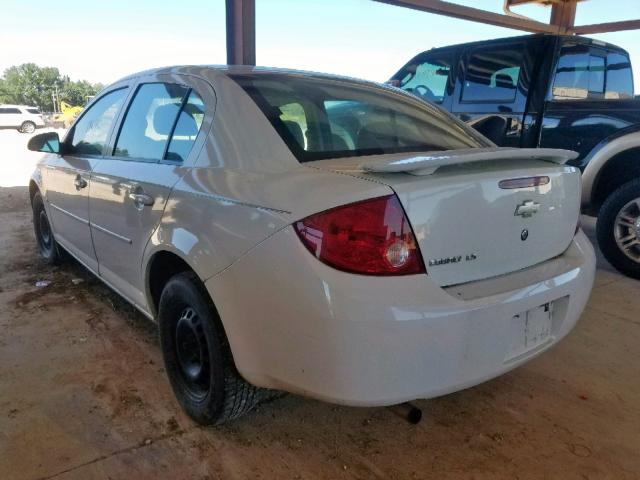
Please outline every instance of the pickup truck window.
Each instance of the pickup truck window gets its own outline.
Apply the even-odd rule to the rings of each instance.
[[[561,49],[552,90],[553,99],[565,100],[578,99],[602,99],[604,94],[605,62],[604,57],[593,55],[587,45],[568,45]]]
[[[175,161],[185,161],[187,158],[194,144],[203,122],[205,113],[205,106],[203,101],[197,93],[191,91],[188,99],[181,111],[179,116],[166,154],[164,159]]]
[[[466,72],[462,94],[461,101],[470,103],[483,102],[495,102],[512,103],[515,99],[520,72],[523,61],[524,44],[518,44],[505,47],[497,48],[493,46],[474,49],[468,57]]]
[[[424,99],[430,101],[437,103],[442,103],[446,94],[447,84],[449,80],[452,67],[452,54],[441,54],[436,56],[432,55],[426,57],[418,58],[416,62],[408,65],[400,75],[399,82],[399,87]]]
[[[606,71],[607,73],[605,99],[629,99],[633,98],[634,92],[633,78],[631,64],[629,58],[625,55],[615,52],[610,52],[607,57],[607,66]]]

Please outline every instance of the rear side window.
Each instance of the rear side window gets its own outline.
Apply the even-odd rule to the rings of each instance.
[[[628,99],[633,98],[634,90],[632,70],[629,58],[625,54],[611,52],[607,55],[606,77],[606,84],[605,99]]]
[[[108,93],[96,101],[75,124],[70,140],[67,141],[69,153],[79,155],[101,155],[106,144],[108,136],[114,121],[123,103],[127,92],[127,88],[122,88]]]
[[[187,157],[201,127],[204,117],[204,104],[199,96],[184,85],[164,83],[148,83],[140,86],[129,107],[119,133],[114,152],[115,156],[149,160],[161,160],[165,159],[181,161]]]
[[[395,78],[399,83],[399,87],[424,99],[430,101],[437,103],[442,103],[445,97],[452,67],[452,54],[447,54],[433,55],[419,58],[414,62],[406,66],[397,74]]]
[[[167,160],[182,161],[186,160],[192,148],[203,122],[205,111],[204,104],[201,98],[192,90],[187,101],[181,111],[179,116],[165,157]]]
[[[188,88],[182,85],[159,83],[141,84],[129,107],[117,140],[114,153],[115,156],[154,160],[159,160],[163,158],[168,141],[184,99],[188,92]]]
[[[21,113],[19,109],[15,108],[7,107],[3,108],[0,108],[0,114],[19,114]]]
[[[511,103],[515,100],[524,52],[524,43],[507,47],[486,47],[474,49],[468,57],[465,80],[463,86],[461,101],[470,103],[477,102],[496,102]]]
[[[552,90],[552,98],[560,100],[583,99],[594,99],[603,98],[605,83],[605,58],[590,53],[590,48],[585,45],[569,45],[562,48],[558,62]]]

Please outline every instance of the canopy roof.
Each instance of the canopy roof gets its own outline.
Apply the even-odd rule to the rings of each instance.
[[[372,0],[378,2],[456,18],[536,33],[571,34],[579,35],[611,32],[623,30],[640,29],[640,19],[625,20],[588,25],[575,25],[576,11],[578,4],[590,0],[504,0],[503,6],[504,14],[492,12],[447,1],[435,0]],[[227,64],[255,64],[255,0],[226,0],[227,22]],[[540,22],[513,12],[512,7],[535,4],[551,8],[550,23]],[[610,0],[613,5],[618,2]]]

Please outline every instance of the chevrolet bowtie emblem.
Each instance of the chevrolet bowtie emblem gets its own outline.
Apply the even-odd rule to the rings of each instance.
[[[539,211],[541,205],[530,200],[525,200],[522,204],[518,205],[515,211],[514,215],[518,216],[522,216],[523,218],[527,218],[532,216]]]

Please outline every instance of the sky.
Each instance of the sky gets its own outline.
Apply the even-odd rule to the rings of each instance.
[[[221,64],[226,62],[224,0],[112,0],[99,2],[83,0],[32,0],[28,1],[0,0],[2,27],[0,31],[0,72],[13,65],[30,62],[43,66],[55,66],[74,80],[86,80],[107,84],[133,72],[160,66],[180,64]],[[256,0],[257,64],[336,73],[383,82],[418,52],[438,46],[524,34],[519,31],[459,20],[366,0]],[[586,24],[640,18],[640,0],[590,0],[579,5],[576,24]],[[593,37],[619,45],[629,51],[635,68],[636,93],[640,91],[640,30],[597,35]],[[503,0],[452,0],[457,3],[501,13]],[[524,6],[513,11],[546,22],[551,9],[537,6]]]

